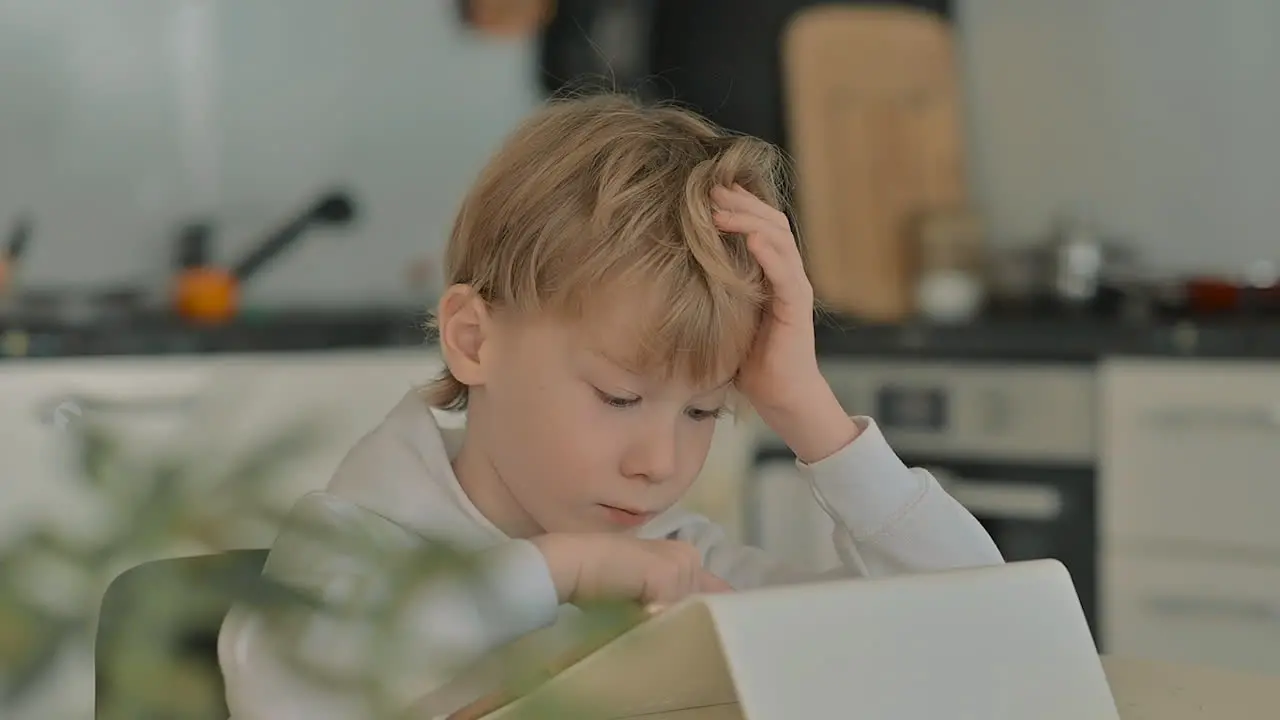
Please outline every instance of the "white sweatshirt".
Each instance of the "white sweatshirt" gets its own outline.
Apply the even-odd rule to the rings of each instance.
[[[357,601],[384,592],[393,572],[309,541],[304,530],[313,524],[374,543],[384,551],[420,547],[425,538],[442,539],[479,554],[484,577],[451,583],[434,582],[417,592],[395,629],[396,652],[368,656],[368,630],[326,618],[296,614],[287,621],[273,622],[245,608],[233,609],[224,622],[218,644],[228,703],[234,720],[352,720],[370,716],[371,711],[333,683],[300,673],[284,657],[291,652],[339,673],[379,663],[379,675],[399,707],[420,707],[423,719],[449,713],[493,689],[493,669],[480,663],[464,669],[492,650],[524,636],[541,639],[540,652],[551,654],[565,650],[562,639],[578,614],[572,606],[560,606],[544,557],[529,541],[509,539],[479,512],[462,490],[450,464],[461,440],[461,430],[442,430],[428,406],[412,391],[347,454],[325,491],[308,494],[297,503],[269,555],[265,574],[335,601]],[[850,444],[825,460],[799,466],[837,525],[833,540],[844,564],[827,575],[885,575],[1001,563],[1001,554],[979,523],[923,470],[906,468],[870,418],[855,417],[864,431]],[[673,507],[636,531],[638,537],[684,539],[701,550],[705,566],[738,590],[811,579],[770,559],[762,551],[728,542],[722,529],[703,517]]]

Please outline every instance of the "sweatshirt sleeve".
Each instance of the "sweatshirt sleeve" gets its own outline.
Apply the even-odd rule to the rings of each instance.
[[[739,589],[835,576],[844,577],[882,576],[1002,563],[1003,558],[988,533],[967,510],[948,494],[924,468],[908,468],[890,447],[876,423],[868,417],[853,418],[862,430],[856,439],[832,455],[812,464],[797,463],[819,504],[835,523],[832,540],[842,565],[816,577],[796,571],[767,556],[763,551],[730,543],[719,528],[706,520],[692,522],[677,535],[701,548],[707,568]]]
[[[355,693],[339,690],[336,683],[322,681],[323,676],[349,677],[370,669],[393,704],[402,709],[447,685],[458,672],[493,649],[555,622],[559,602],[541,551],[525,540],[508,541],[474,555],[471,573],[434,577],[415,586],[394,587],[395,577],[414,574],[408,566],[399,572],[385,563],[412,562],[424,539],[383,517],[338,498],[316,492],[300,501],[273,547],[264,574],[323,602],[322,610],[294,606],[270,617],[239,607],[228,616],[219,639],[219,653],[226,684],[228,706],[236,720],[294,717],[340,720],[368,717],[370,710]],[[403,604],[382,616],[394,619],[382,626],[369,621],[395,597]],[[373,548],[381,562],[373,562],[357,548]]]

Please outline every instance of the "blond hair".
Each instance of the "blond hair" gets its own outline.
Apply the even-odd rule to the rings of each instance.
[[[690,112],[673,106],[646,106],[625,96],[600,95],[553,101],[522,123],[493,156],[463,201],[450,236],[444,262],[447,285],[467,284],[492,307],[537,312],[548,311],[579,320],[619,288],[641,288],[649,300],[647,324],[635,329],[636,344],[626,361],[639,372],[679,373],[695,382],[707,381],[729,363],[736,365],[750,349],[768,297],[766,279],[740,237],[721,234],[713,224],[710,192],[714,186],[739,184],[775,208],[782,208],[787,172],[783,156],[774,146],[754,138],[732,134]],[[467,406],[468,389],[446,370],[424,389],[431,406],[458,411]]]

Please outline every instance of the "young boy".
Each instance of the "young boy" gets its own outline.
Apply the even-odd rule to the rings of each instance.
[[[780,153],[763,141],[730,135],[680,109],[643,107],[617,96],[554,103],[526,121],[491,160],[462,204],[446,251],[447,288],[434,318],[447,371],[427,388],[409,394],[344,460],[326,491],[301,498],[270,554],[266,574],[342,602],[377,594],[391,571],[318,547],[298,528],[311,525],[372,539],[382,547],[411,547],[427,538],[447,540],[477,554],[484,587],[433,584],[415,595],[396,630],[404,656],[365,657],[361,629],[316,616],[278,623],[243,609],[228,615],[219,642],[229,707],[237,720],[368,717],[355,694],[292,669],[287,657],[299,655],[337,673],[379,663],[382,683],[397,707],[410,707],[434,690],[432,713],[450,712],[488,689],[447,682],[457,677],[439,658],[465,662],[573,614],[573,603],[602,597],[670,604],[689,594],[743,589],[806,579],[755,550],[731,544],[714,524],[675,506],[702,468],[717,419],[738,393],[789,446],[837,528],[833,541],[844,563],[832,575],[867,576],[999,563],[1002,557],[982,527],[924,471],[903,466],[870,418],[848,416],[820,373],[814,350],[813,294],[780,200]],[[465,431],[441,431],[431,408],[468,411]]]

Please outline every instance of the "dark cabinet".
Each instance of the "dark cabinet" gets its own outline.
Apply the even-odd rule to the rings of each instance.
[[[805,7],[820,4],[817,0],[560,0],[558,15],[541,38],[541,78],[545,89],[551,94],[588,87],[605,87],[637,93],[644,97],[677,101],[698,110],[723,126],[786,146],[778,39],[790,15]],[[897,3],[950,15],[951,0],[901,0]],[[854,0],[842,0],[847,4],[871,4]]]

